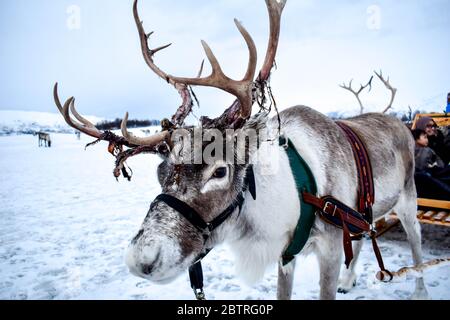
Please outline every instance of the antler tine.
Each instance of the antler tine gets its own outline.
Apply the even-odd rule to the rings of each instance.
[[[55,83],[53,91],[54,100],[57,107],[61,114],[63,115],[63,107],[60,101],[58,93],[58,83]]]
[[[99,131],[93,124],[79,115],[74,106],[75,97],[69,98],[65,103],[63,107],[61,103],[58,94],[58,83],[56,83],[54,87],[54,97],[55,103],[58,109],[63,116],[67,124],[73,128],[82,132],[90,136],[98,139],[102,136],[103,132]],[[73,113],[78,120],[84,124],[80,124],[76,122],[71,118],[69,110],[72,110]]]
[[[202,40],[201,43],[204,49],[206,55],[209,61],[212,68],[212,75],[208,78],[213,78],[217,79],[219,77],[225,77],[225,76],[218,61],[218,60],[209,46],[206,42]],[[181,83],[185,83],[189,82],[189,84],[205,85],[212,84],[205,81],[205,79],[209,79],[207,78],[186,78],[174,77],[170,76],[171,79],[175,81],[180,81]],[[186,81],[181,81],[181,79],[183,79]]]
[[[238,85],[246,82],[253,81],[256,72],[257,54],[256,46],[252,38],[248,32],[236,18],[235,20],[235,24],[247,43],[250,55],[247,71],[245,77],[240,81],[236,81],[228,78],[223,72],[218,60],[209,46],[205,41],[201,41],[203,48],[212,68],[212,73],[210,76],[201,78],[200,77],[194,78],[177,77],[169,75],[169,79],[177,83],[202,86],[209,86],[218,88],[233,94],[243,91]]]
[[[77,130],[97,139],[108,141],[114,145],[121,146],[125,145],[131,148],[135,148],[141,146],[155,146],[160,142],[164,140],[169,141],[170,139],[170,134],[168,131],[145,138],[137,138],[128,133],[126,127],[128,119],[128,113],[122,123],[122,127],[123,137],[120,137],[110,132],[104,132],[99,130],[90,122],[78,113],[75,107],[75,98],[73,97],[69,98],[63,106],[61,106],[57,90],[58,87],[56,83],[54,90],[54,95],[56,104],[68,125]],[[77,120],[81,122],[81,124],[73,120],[70,115],[70,110]]]
[[[355,94],[357,93],[353,90],[352,85],[353,80],[354,79],[350,80],[348,87],[345,83],[345,82],[341,85],[340,86],[340,87],[353,93]]]
[[[197,78],[200,78],[202,75],[204,67],[204,61],[205,63],[204,59],[201,64],[200,69],[198,73]]]
[[[383,114],[387,112],[387,111],[391,109],[397,93],[397,88],[395,88],[390,84],[389,77],[388,78],[386,81],[383,76],[382,70],[380,70],[380,73],[374,71],[377,76],[383,83],[387,89],[391,91],[391,99],[388,105],[384,111],[382,112]]]
[[[155,74],[162,79],[175,87],[182,99],[182,104],[172,118],[173,123],[178,126],[182,126],[185,120],[192,110],[193,106],[193,101],[187,85],[182,83],[176,83],[163,71],[154,63],[153,57],[156,53],[169,47],[172,44],[165,45],[155,49],[150,49],[148,41],[153,32],[146,34],[143,25],[143,23],[140,19],[137,6],[139,0],[135,0],[133,7],[133,13],[140,38],[142,54],[146,63]]]
[[[223,90],[236,96],[241,104],[241,117],[245,119],[249,117],[251,113],[251,109],[253,102],[251,87],[255,76],[257,63],[257,53],[256,46],[251,36],[238,20],[234,19],[235,23],[238,29],[245,40],[249,51],[249,61],[247,70],[244,78],[240,81],[232,80],[224,74],[218,61],[210,47],[205,41],[201,41],[203,48],[212,68],[212,72],[210,76],[201,78],[188,78],[168,76],[173,82],[190,85],[213,87]]]
[[[369,93],[372,89],[372,82],[374,77],[372,76],[367,84],[364,87],[361,83],[361,87],[359,91],[358,90],[358,94],[359,94],[368,87],[369,87]]]
[[[273,67],[278,47],[279,39],[280,36],[281,20],[282,13],[286,4],[287,0],[280,0],[279,2],[276,0],[266,0],[266,3],[268,10],[270,18],[270,38],[264,63],[262,68],[260,72],[258,80],[262,81],[266,81],[270,77],[270,73]]]
[[[133,135],[128,131],[127,126],[129,116],[128,112],[127,112],[121,124],[121,129],[123,137],[130,143],[135,145],[142,146],[155,147],[159,144],[165,141],[169,144],[171,135],[170,135],[169,131],[164,131],[156,134],[149,137],[144,138],[140,138]]]
[[[257,91],[263,94],[265,83],[270,77],[271,71],[275,63],[275,59],[277,52],[279,41],[281,25],[281,19],[282,13],[286,4],[287,0],[266,0],[266,5],[268,10],[270,21],[270,35],[265,60],[262,68],[256,81],[251,84],[256,87]],[[256,99],[256,97],[251,91],[245,103],[240,98],[234,102],[218,119],[210,119],[206,117],[202,117],[202,124],[207,127],[217,126],[224,127],[240,128],[245,122],[251,114],[252,106]],[[249,90],[253,88],[252,86]]]
[[[88,120],[80,115],[77,111],[75,107],[75,99],[74,97],[73,103],[70,104],[70,108],[71,112],[75,117],[78,121],[79,121],[84,125],[89,128],[95,128],[95,125],[93,124]]]
[[[242,81],[243,82],[253,82],[255,79],[256,70],[257,66],[257,51],[256,46],[251,36],[248,32],[237,19],[234,19],[234,21],[241,34],[244,38],[247,44],[249,51],[250,55],[249,56],[249,60],[248,64],[247,71]]]
[[[73,110],[74,108],[74,104],[75,98],[71,97],[65,104],[63,108],[64,116],[66,122],[74,128],[92,137],[99,139],[103,136],[103,132],[98,130],[95,126],[89,127],[82,125],[79,124],[73,121],[70,116],[69,109]]]
[[[347,86],[344,81],[343,85],[340,85],[340,87],[351,92],[353,94],[354,94],[360,106],[361,112],[362,115],[364,112],[364,106],[360,98],[360,94],[368,87],[370,87],[369,91],[371,91],[372,87],[373,75],[365,86],[361,85],[361,88],[357,91],[352,87],[353,79],[350,81],[348,86]]]
[[[135,0],[133,7],[133,13],[140,38],[141,42],[141,47],[144,58],[145,61],[152,71],[156,73],[159,77],[168,82],[170,81],[167,74],[155,65],[153,59],[154,54],[170,46],[171,44],[166,45],[153,50],[149,49],[148,41],[150,37],[154,32],[147,34],[146,33],[143,26],[143,22],[140,19],[137,7],[138,1],[139,0]]]

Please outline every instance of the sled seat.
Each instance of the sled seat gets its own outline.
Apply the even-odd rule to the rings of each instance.
[[[439,225],[447,227],[450,227],[450,201],[446,201],[429,199],[418,199],[418,208],[419,206],[418,214],[418,218],[421,223]]]

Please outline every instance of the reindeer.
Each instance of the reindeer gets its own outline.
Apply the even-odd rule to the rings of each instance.
[[[42,132],[37,132],[33,135],[38,135],[38,137],[39,147],[43,147],[42,146],[50,148],[51,146],[51,139],[49,134]]]
[[[133,274],[159,284],[169,283],[195,263],[206,249],[211,249],[222,243],[228,243],[236,256],[237,272],[251,283],[261,279],[270,264],[279,262],[278,299],[291,299],[295,260],[286,265],[281,262],[281,257],[292,239],[293,233],[301,216],[299,195],[287,155],[277,139],[281,134],[290,139],[309,166],[317,181],[318,195],[331,195],[356,209],[357,172],[350,144],[341,128],[329,118],[309,107],[298,106],[287,109],[274,118],[269,118],[269,110],[262,108],[258,114],[252,116],[253,105],[257,102],[264,104],[270,88],[268,84],[275,59],[279,40],[281,17],[286,1],[266,0],[270,19],[270,36],[265,60],[260,72],[256,77],[257,51],[251,36],[238,20],[234,20],[247,45],[250,57],[244,78],[240,81],[231,79],[224,74],[208,43],[201,41],[212,67],[212,75],[205,77],[183,78],[169,75],[155,64],[154,55],[170,45],[149,49],[150,34],[145,33],[135,0],[133,10],[145,62],[156,75],[176,89],[182,98],[182,104],[170,121],[166,120],[164,130],[152,136],[143,138],[132,135],[127,129],[128,113],[124,117],[121,128],[122,137],[107,131],[101,131],[77,112],[73,96],[62,105],[58,96],[58,83],[54,89],[55,103],[68,124],[78,130],[101,141],[109,142],[109,150],[116,158],[115,176],[130,178],[124,162],[131,157],[144,153],[158,154],[163,160],[156,173],[163,192],[153,203],[140,229],[130,243],[126,256],[126,263]],[[375,218],[395,210],[404,226],[412,249],[414,263],[419,266],[422,262],[420,226],[416,217],[416,191],[414,181],[414,142],[408,129],[398,120],[382,114],[366,114],[343,121],[361,137],[367,147],[375,178],[376,201],[373,210]],[[320,267],[320,299],[335,299],[338,289],[343,292],[350,291],[356,282],[355,265],[363,242],[354,243],[355,258],[339,283],[339,277],[342,258],[342,230],[316,218],[309,239],[301,254],[316,253]],[[227,162],[222,159],[194,164],[177,161],[180,154],[189,158],[190,153],[181,151],[197,142],[174,137],[179,128],[190,134],[200,130],[204,136],[213,135],[218,131],[225,136],[227,131],[233,132],[232,139],[248,130],[265,130],[269,138],[246,144],[244,157],[235,150],[232,158],[241,159],[241,163]],[[220,117],[213,119],[201,117],[199,129],[183,125],[193,106],[192,86],[214,87],[233,94],[237,99]],[[270,159],[278,168],[277,173],[266,174],[264,164],[252,161],[256,159]],[[423,280],[419,275],[413,297],[422,298],[427,295]],[[245,187],[249,168],[253,164],[254,190]],[[162,198],[170,198],[178,204],[179,210],[167,204]],[[201,151],[207,151],[201,139],[200,145]],[[190,217],[180,212],[190,210]]]

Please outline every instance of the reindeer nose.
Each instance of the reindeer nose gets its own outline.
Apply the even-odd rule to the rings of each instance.
[[[156,263],[151,263],[153,264],[142,264],[141,267],[141,272],[145,275],[151,275],[152,272],[154,268],[155,264]]]
[[[160,249],[158,249],[156,254],[153,259],[150,263],[146,261],[147,262],[141,262],[140,267],[139,265],[141,272],[145,275],[151,275],[151,274],[154,270],[155,267],[159,260],[161,252]]]
[[[126,264],[128,265],[130,272],[134,275],[139,277],[146,276],[150,276],[154,272],[156,267],[159,262],[161,255],[161,248],[152,248],[146,247],[142,250],[142,248],[138,248],[132,244],[128,249],[126,257]],[[141,255],[136,254],[139,251]],[[146,253],[142,255],[142,251]]]

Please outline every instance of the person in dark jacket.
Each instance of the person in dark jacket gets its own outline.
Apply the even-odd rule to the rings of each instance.
[[[447,104],[446,113],[450,113],[450,93],[448,93],[447,100]]]
[[[445,165],[448,165],[450,162],[450,139],[446,138],[443,133],[439,130],[437,125],[431,117],[423,117],[418,120],[416,124],[416,129],[424,130],[427,134],[429,143],[428,146],[430,148],[443,160]]]
[[[444,200],[450,201],[450,166],[445,164],[428,145],[428,134],[423,130],[417,129],[412,131],[416,143],[415,152],[415,179],[418,196],[421,198]]]
[[[412,131],[414,138],[416,142],[415,151],[415,164],[416,172],[428,172],[432,169],[436,168],[440,169],[444,169],[445,165],[443,161],[436,154],[432,149],[428,147],[429,142],[427,134],[424,130],[416,129]]]

